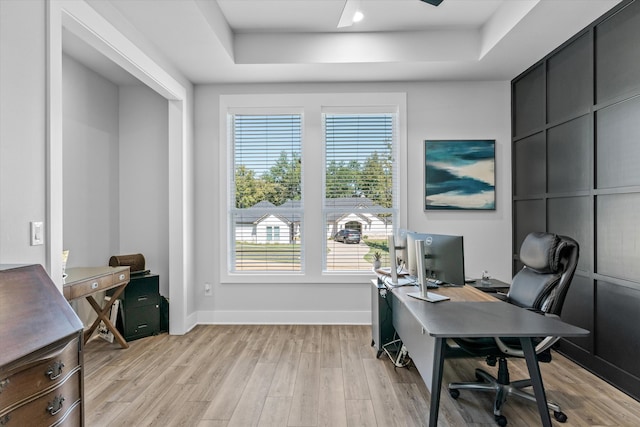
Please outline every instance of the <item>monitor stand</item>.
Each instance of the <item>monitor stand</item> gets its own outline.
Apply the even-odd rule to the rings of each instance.
[[[427,292],[423,294],[422,292],[410,292],[412,293],[407,293],[408,296],[425,301],[430,302],[437,302],[442,301],[449,300],[450,298],[446,296],[430,292]]]

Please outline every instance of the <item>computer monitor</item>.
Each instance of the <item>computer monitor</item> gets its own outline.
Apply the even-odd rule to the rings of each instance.
[[[390,269],[391,283],[396,286],[398,283],[397,260],[396,251],[396,246],[395,239],[393,234],[388,236],[388,245],[390,265]]]
[[[424,241],[424,260],[423,265],[426,278],[432,278],[446,283],[458,285],[463,285],[465,280],[463,238],[462,236],[433,234],[427,233],[407,232],[407,242],[406,246],[407,258],[407,269],[410,275],[414,277],[418,277],[418,273],[419,263],[416,254],[416,241],[420,240]]]
[[[404,277],[406,274],[406,269],[404,269],[404,258],[406,251],[405,233],[402,232],[398,235],[388,235],[389,265],[389,276],[385,279],[385,283],[390,286],[402,286],[414,284],[414,280]]]

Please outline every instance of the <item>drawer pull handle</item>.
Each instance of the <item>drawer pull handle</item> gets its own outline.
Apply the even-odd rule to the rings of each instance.
[[[140,329],[142,329],[148,327],[148,324],[141,324],[137,327]]]
[[[58,378],[62,373],[62,371],[65,365],[62,361],[57,361],[51,366],[49,368],[46,372],[45,375],[49,377],[50,380],[54,380]]]
[[[10,414],[7,414],[1,418],[0,419],[0,426],[2,426],[7,425],[10,420],[11,419]]]
[[[49,403],[47,410],[51,416],[53,416],[59,413],[62,409],[65,398],[64,397],[60,395],[61,396],[56,396],[53,401],[53,402]]]
[[[119,280],[124,280],[126,276],[125,274],[120,274],[119,276]]]
[[[10,383],[9,377],[5,379],[0,381],[0,393],[2,393],[3,389],[5,389]]]
[[[149,298],[146,296],[142,296],[138,297],[137,301],[145,301]]]
[[[91,285],[91,289],[97,289],[99,285],[99,283],[97,282],[93,282]]]

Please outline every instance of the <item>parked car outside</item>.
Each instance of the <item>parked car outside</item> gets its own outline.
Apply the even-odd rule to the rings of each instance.
[[[339,231],[334,235],[334,240],[338,242],[359,244],[361,239],[360,231],[355,230],[347,229],[343,229]]]

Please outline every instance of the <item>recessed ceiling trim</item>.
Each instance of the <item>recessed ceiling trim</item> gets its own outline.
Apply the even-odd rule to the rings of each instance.
[[[236,64],[317,64],[406,62],[478,61],[480,35],[478,30],[450,31],[442,31],[432,31],[381,33],[341,33],[321,34],[299,33],[275,34],[271,33],[261,34],[237,34],[234,40]]]
[[[540,0],[522,0],[518,1],[504,2],[500,7],[485,24],[481,30],[482,38],[479,59],[481,59],[503,39],[510,31],[514,29],[519,22],[536,7]]]

